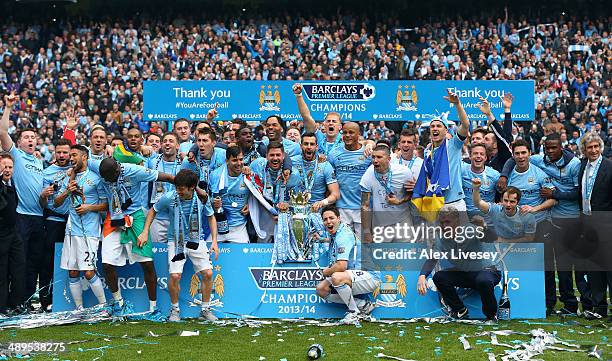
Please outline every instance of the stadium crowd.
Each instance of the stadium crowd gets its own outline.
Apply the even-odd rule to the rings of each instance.
[[[112,22],[64,22],[61,33],[50,34],[44,26],[6,22],[2,27],[0,77],[2,120],[0,135],[2,142],[3,196],[18,191],[17,218],[2,214],[6,250],[0,258],[0,312],[16,309],[40,287],[41,306],[46,311],[51,304],[52,259],[52,243],[72,231],[76,237],[98,237],[95,230],[72,222],[65,232],[67,218],[107,210],[102,256],[106,281],[117,303],[123,305],[114,267],[125,264],[126,255],[109,245],[146,247],[149,236],[176,238],[172,255],[183,254],[178,237],[186,236],[185,251],[203,277],[202,298],[210,297],[209,255],[196,239],[212,237],[210,249],[218,257],[217,242],[256,239],[254,230],[247,228],[245,195],[207,200],[224,188],[226,174],[218,171],[227,162],[229,188],[245,164],[265,184],[271,170],[289,174],[286,184],[301,183],[313,193],[313,210],[323,210],[323,223],[340,234],[337,218],[368,239],[371,228],[362,211],[377,211],[375,204],[383,202],[405,212],[424,158],[442,144],[461,158],[449,155],[450,185],[445,197],[448,204],[458,202],[454,210],[483,215],[503,211],[493,206],[495,199],[528,208],[521,210],[534,214],[533,227],[516,237],[538,238],[546,232],[545,223],[566,231],[576,225],[566,220],[592,211],[611,211],[610,186],[588,183],[589,174],[604,173],[599,183],[610,181],[610,143],[612,139],[610,18],[559,18],[545,24],[532,24],[506,11],[497,18],[456,20],[442,18],[407,30],[394,19],[379,24],[346,14],[327,17],[254,18],[247,22],[211,21],[202,25],[183,19],[167,22],[129,20]],[[143,80],[367,80],[372,79],[535,80],[536,120],[513,123],[511,116],[512,96],[503,99],[506,119],[496,121],[484,99],[480,109],[489,119],[486,127],[472,129],[467,143],[469,122],[457,106],[461,123],[451,134],[445,121],[432,121],[427,132],[416,119],[398,123],[370,122],[341,124],[338,114],[330,113],[319,127],[303,105],[300,87],[294,89],[303,120],[286,123],[274,115],[255,127],[238,120],[217,122],[213,111],[206,122],[195,124],[178,120],[168,134],[170,124],[143,119]],[[611,272],[594,272],[589,278],[575,272],[583,309],[589,317],[607,317],[606,289],[612,281]],[[332,285],[353,313],[371,306],[351,300],[343,286],[352,282],[371,292],[373,279],[333,277],[334,272],[343,273],[332,265],[323,272],[330,284],[316,291],[323,297],[330,297]],[[106,302],[99,278],[91,269],[91,260],[69,263],[72,254],[62,255],[62,267],[71,272],[70,289],[77,305],[79,271],[83,271],[99,301]],[[559,271],[562,312],[577,313],[571,269]],[[127,257],[142,264],[152,311],[155,307],[155,269],[146,254],[130,250]],[[187,223],[167,193],[179,203],[189,200],[184,212],[204,212],[209,219],[208,228],[197,220],[195,236],[176,230]],[[378,173],[388,171],[404,181],[395,192],[385,185],[386,198],[377,199]],[[320,152],[328,160],[317,182],[301,175]],[[557,302],[553,270],[547,272],[547,310],[552,312]],[[261,192],[281,211],[286,205],[275,186],[269,191],[264,184]],[[226,209],[229,225],[227,233],[218,232],[213,210]],[[123,237],[123,212],[140,227],[130,240]],[[464,306],[450,292],[447,301],[455,318],[465,318]],[[182,268],[171,269],[173,277],[169,288],[175,305]],[[349,160],[364,167],[358,177],[338,170]],[[535,173],[537,192],[521,182],[526,171]],[[487,169],[500,184],[471,180]],[[483,313],[493,320],[496,306],[483,296]],[[546,167],[566,159],[558,168],[572,168],[555,178]],[[439,272],[434,279],[439,288],[455,281]],[[112,184],[88,193],[84,186],[99,183]],[[485,281],[492,291],[499,279],[496,273]],[[29,172],[45,174],[44,189]],[[85,174],[67,175],[69,163]],[[534,169],[529,170],[529,157],[539,155]],[[460,99],[449,92],[447,100],[460,106]],[[211,320],[215,316],[203,306],[203,318]],[[356,191],[348,189],[355,179],[362,187]],[[483,200],[469,197],[479,187]],[[405,199],[399,197],[405,185],[409,184]],[[538,193],[551,185],[557,190]],[[121,189],[124,175],[130,183]],[[426,292],[419,277],[419,292]],[[589,190],[582,200],[578,192]],[[71,196],[72,207],[63,202]],[[504,165],[512,157],[516,164]]]

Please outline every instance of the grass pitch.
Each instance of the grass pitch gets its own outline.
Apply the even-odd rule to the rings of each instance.
[[[602,321],[588,321],[575,317],[562,319],[550,316],[547,320],[501,322],[496,326],[449,324],[406,323],[402,324],[362,323],[361,327],[349,326],[320,327],[296,322],[277,322],[259,327],[239,327],[235,324],[221,326],[192,321],[178,323],[124,322],[71,325],[24,330],[0,331],[0,343],[4,349],[9,343],[26,342],[63,342],[66,348],[64,352],[30,353],[30,359],[43,360],[248,360],[280,361],[307,360],[306,351],[311,344],[318,343],[322,345],[326,353],[323,360],[381,360],[375,356],[380,353],[411,360],[488,360],[488,353],[501,354],[509,348],[492,345],[489,335],[467,338],[472,348],[466,351],[458,339],[462,334],[471,335],[485,331],[509,329],[526,332],[539,327],[549,332],[556,331],[559,338],[588,350],[596,345],[603,353],[602,360],[612,359],[610,325]],[[569,352],[548,350],[535,358],[545,360],[595,360],[584,352]],[[499,342],[514,345],[530,340],[530,336],[513,335],[509,336],[498,336]],[[199,331],[199,336],[181,337],[181,331]]]

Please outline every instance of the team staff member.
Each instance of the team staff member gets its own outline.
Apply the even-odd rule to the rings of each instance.
[[[16,223],[18,235],[23,242],[26,259],[26,269],[25,298],[29,299],[37,291],[37,284],[40,280],[40,287],[49,286],[49,283],[45,283],[45,272],[43,264],[45,235],[43,211],[39,201],[39,196],[43,189],[43,161],[33,156],[36,150],[37,138],[36,130],[29,128],[24,129],[19,132],[16,146],[8,133],[10,114],[18,98],[13,94],[5,97],[5,108],[0,123],[0,142],[3,150],[10,153],[14,161],[14,175],[13,179],[18,198]]]
[[[25,255],[23,249],[23,243],[19,237],[16,229],[17,207],[18,197],[10,179],[0,179],[0,314],[9,314],[11,310],[15,310],[20,313],[21,304],[24,300],[25,272]],[[4,155],[0,161],[0,174],[4,174],[7,162],[6,159],[10,159],[8,155]]]
[[[602,152],[604,145],[603,141],[597,134],[589,132],[582,137],[580,144],[581,153],[586,155],[586,159],[582,160],[579,175],[579,192],[581,196],[580,206],[582,219],[584,238],[584,246],[582,252],[582,260],[578,261],[580,270],[588,270],[588,281],[590,286],[594,313],[585,312],[586,318],[598,318],[607,316],[608,308],[606,293],[607,289],[612,289],[612,245],[609,238],[612,231],[610,224],[610,213],[612,209],[612,160],[603,157]],[[612,323],[612,317],[607,321]]]

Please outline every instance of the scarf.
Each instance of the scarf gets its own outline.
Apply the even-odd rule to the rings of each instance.
[[[173,257],[172,262],[180,261],[185,259],[184,250],[185,246],[189,249],[198,249],[200,240],[202,240],[204,233],[201,226],[202,216],[202,204],[194,191],[192,198],[189,214],[185,216],[178,194],[175,194],[173,205],[174,213],[174,234],[176,245],[176,255]]]
[[[315,179],[318,166],[318,156],[315,154],[314,167],[310,173],[306,170],[305,162],[302,155],[302,158],[300,164],[297,168],[300,174],[306,192],[311,193],[312,188],[314,184]]]
[[[120,226],[124,225],[124,216],[123,212],[127,210],[132,203],[131,199],[124,184],[124,169],[120,163],[120,173],[116,182],[110,183],[106,182],[111,193],[109,209],[112,226]]]
[[[149,184],[149,202],[151,206],[157,202],[162,196],[166,190],[164,182],[156,181]],[[157,157],[154,169],[158,170],[160,163],[162,166],[162,172],[166,173],[163,162],[163,154]],[[180,166],[180,162],[178,157],[174,160],[174,165],[172,169],[172,175],[176,175],[177,166]]]

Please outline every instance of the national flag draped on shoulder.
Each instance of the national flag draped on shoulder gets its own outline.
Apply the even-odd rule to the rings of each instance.
[[[447,150],[447,142],[446,138],[438,148],[433,148],[425,158],[425,159],[413,191],[412,201],[423,218],[431,222],[435,221],[439,210],[445,205],[444,191],[450,188],[449,164]]]

